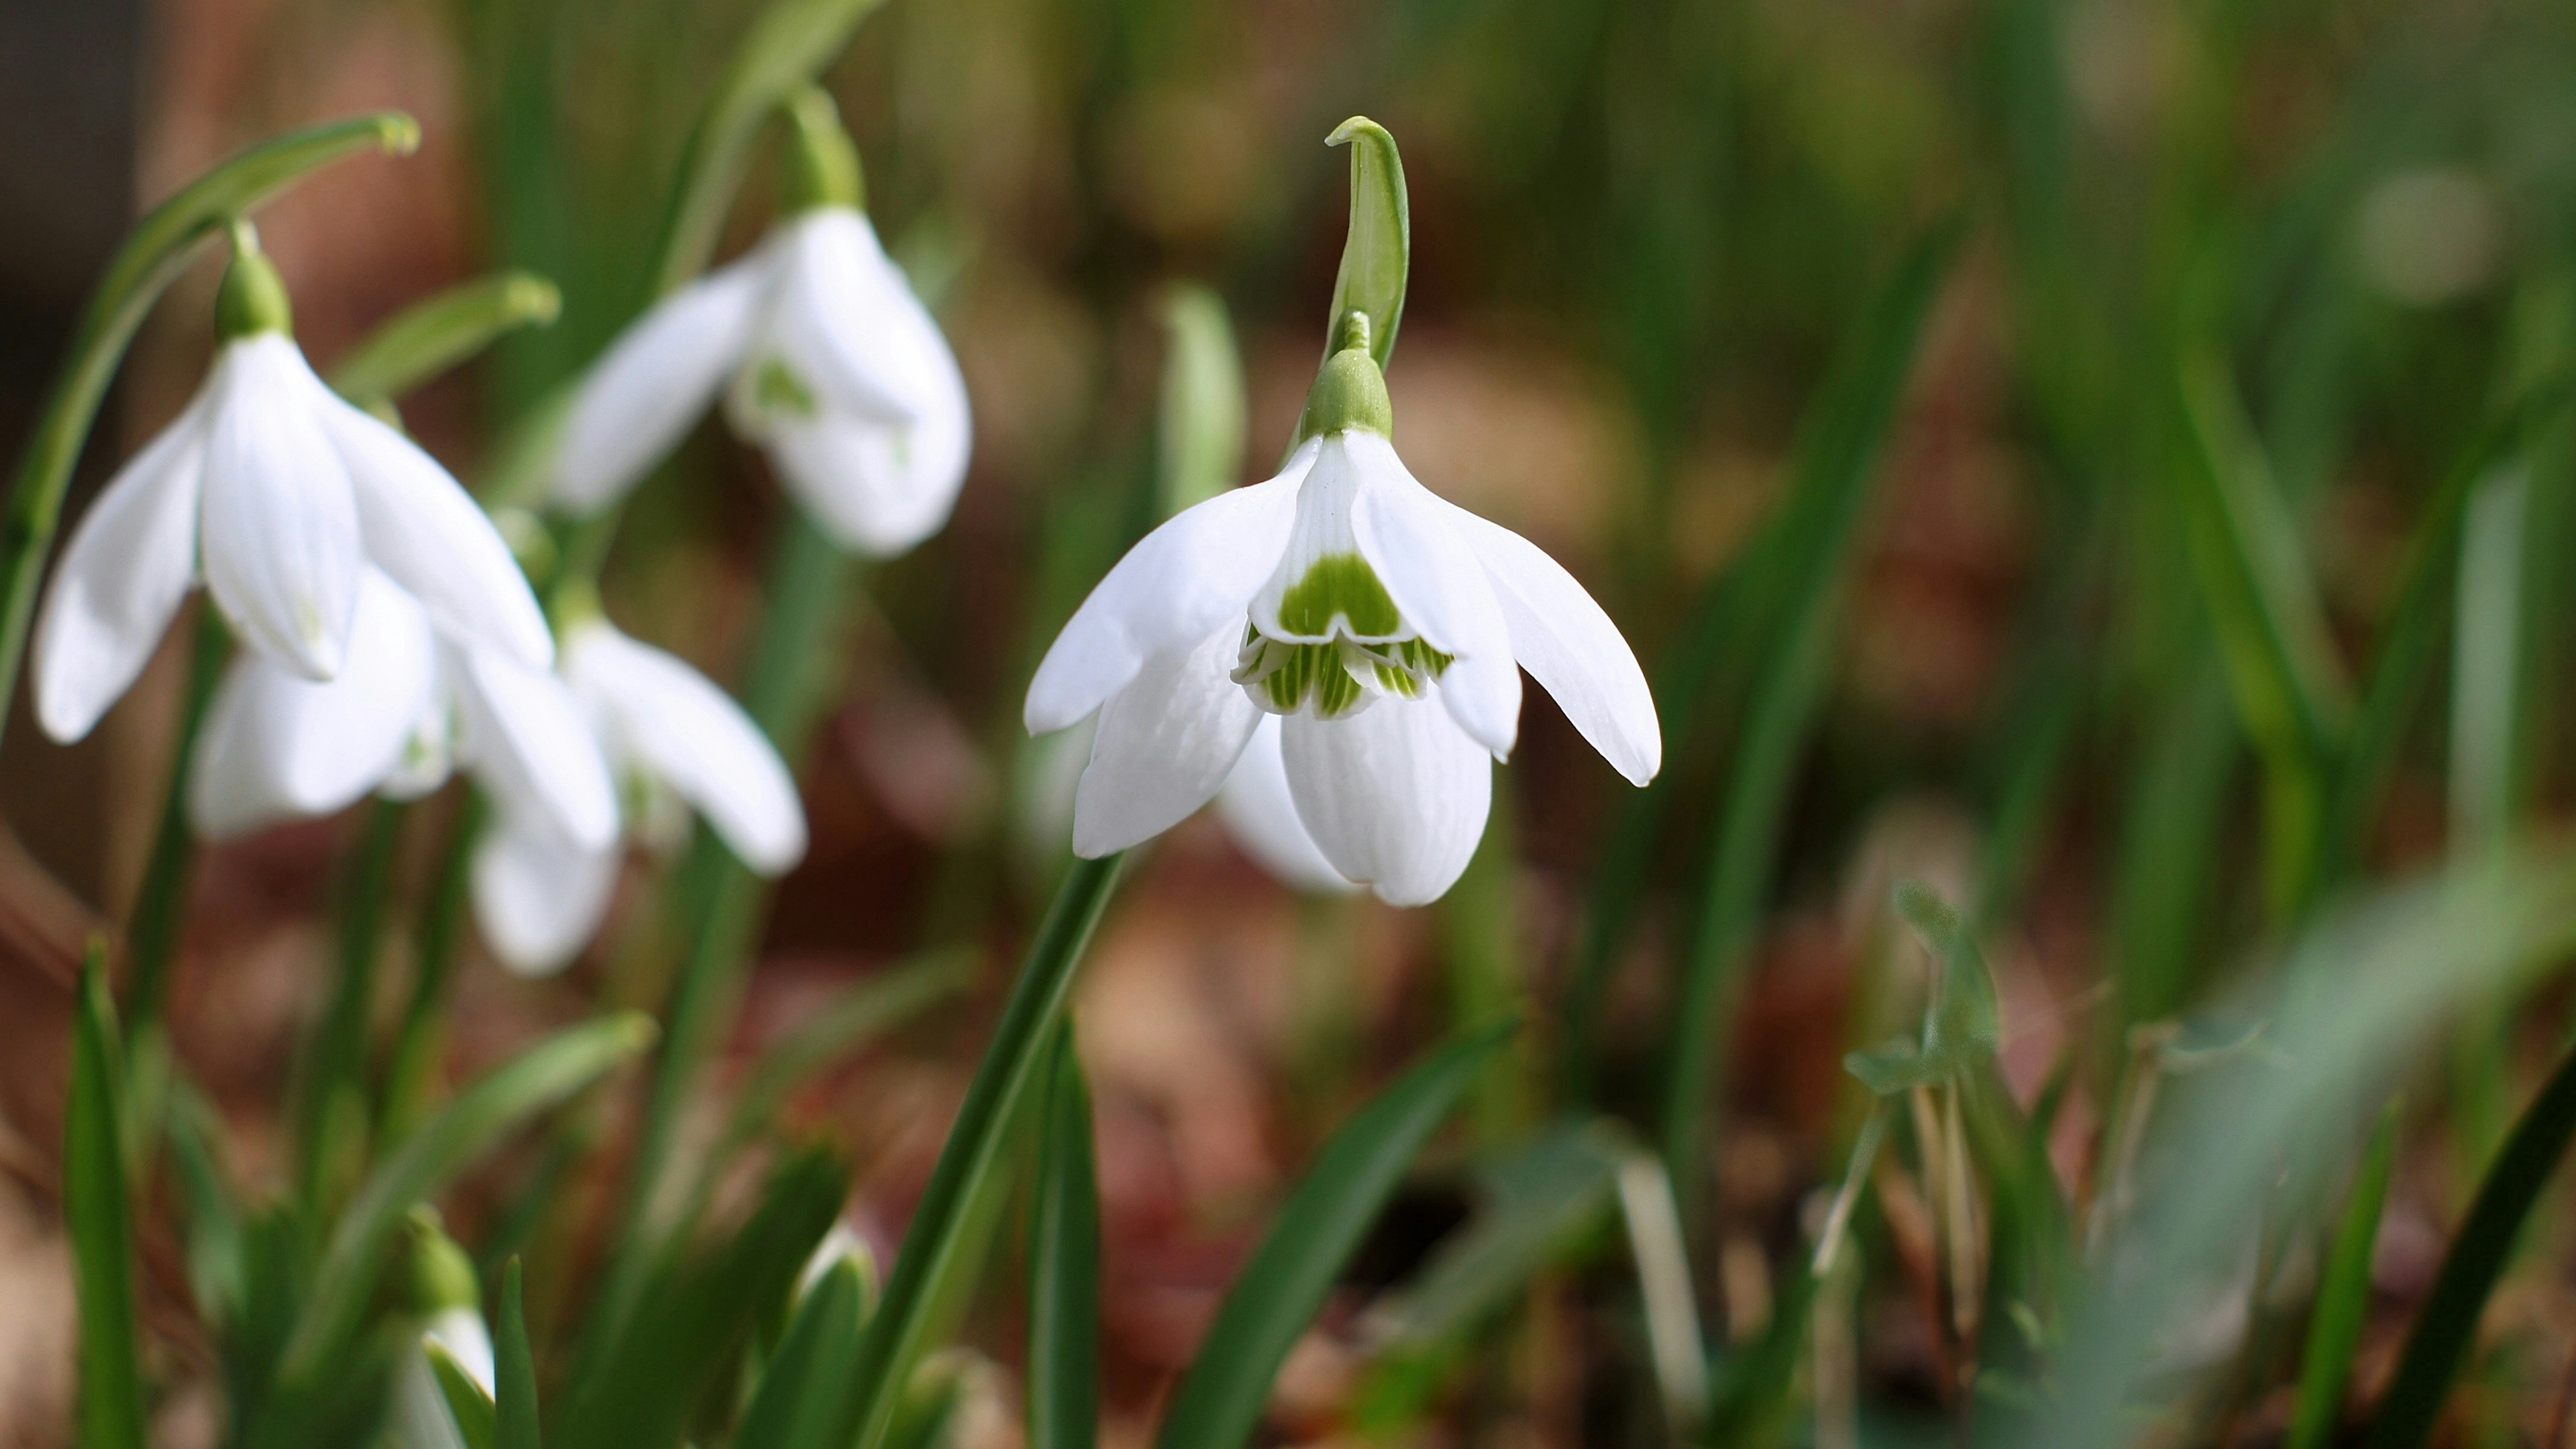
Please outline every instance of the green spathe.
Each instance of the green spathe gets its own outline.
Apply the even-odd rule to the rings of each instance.
[[[248,222],[236,220],[231,227],[234,256],[220,284],[216,302],[216,331],[220,340],[229,342],[268,332],[292,336],[292,308],[281,276],[260,245],[255,230]]]
[[[410,1236],[409,1273],[410,1309],[422,1318],[453,1308],[480,1309],[480,1291],[474,1264],[459,1245],[445,1233],[434,1211],[424,1207],[414,1209],[405,1223]]]
[[[829,207],[857,210],[864,209],[864,182],[859,156],[830,95],[818,87],[807,87],[785,107],[792,131],[785,202],[793,214]]]

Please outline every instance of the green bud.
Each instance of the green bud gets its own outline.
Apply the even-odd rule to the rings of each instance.
[[[230,225],[233,259],[220,284],[216,304],[216,329],[219,340],[228,342],[268,332],[292,336],[292,309],[283,280],[260,246],[256,231],[248,221],[236,218]]]
[[[860,160],[854,144],[840,120],[836,106],[829,94],[818,87],[808,87],[797,95],[785,109],[793,130],[786,188],[786,207],[793,214],[824,207],[864,209],[864,184]]]
[[[1382,372],[1368,349],[1369,327],[1366,314],[1355,311],[1346,314],[1338,333],[1339,348],[1325,361],[1313,386],[1297,432],[1298,441],[1356,428],[1392,437],[1392,411]]]
[[[481,1303],[479,1284],[474,1265],[462,1248],[445,1234],[435,1210],[424,1207],[414,1209],[405,1221],[409,1239],[408,1287],[410,1311],[423,1318],[444,1310],[459,1307],[479,1310]]]

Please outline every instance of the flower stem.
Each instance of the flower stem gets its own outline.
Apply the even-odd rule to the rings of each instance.
[[[468,907],[472,851],[488,810],[480,791],[469,791],[460,803],[433,882],[420,930],[412,992],[387,1069],[376,1122],[379,1147],[389,1147],[406,1136],[425,1111],[445,1040],[444,1009]]]
[[[167,788],[154,840],[127,929],[128,976],[125,1012],[130,1037],[138,1042],[158,1029],[194,873],[194,839],[187,815],[194,745],[231,646],[230,634],[217,610],[208,605],[199,607],[184,706],[173,748]]]
[[[229,220],[257,206],[316,167],[370,145],[400,156],[417,148],[420,128],[408,115],[388,111],[307,128],[254,147],[192,183],[139,221],[116,254],[79,320],[67,362],[58,375],[17,470],[5,516],[0,516],[0,726],[4,726],[33,618],[37,591],[73,472],[110,383],[135,332],[160,295]]]
[[[364,838],[345,881],[338,969],[332,997],[309,1047],[298,1105],[299,1183],[301,1201],[316,1209],[358,1180],[368,1122],[365,1080],[369,1021],[380,960],[384,907],[406,805],[380,798],[370,805]]]

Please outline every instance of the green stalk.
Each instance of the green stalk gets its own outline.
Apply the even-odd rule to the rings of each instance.
[[[1037,1073],[1088,941],[1113,892],[1121,857],[1078,861],[1065,875],[906,1232],[878,1310],[869,1322],[850,1376],[845,1415],[851,1420],[825,1442],[875,1449],[887,1431],[913,1367],[925,1349],[931,1311],[966,1255],[971,1203],[995,1166],[1019,1103]]]
[[[356,1180],[362,1164],[368,1121],[365,1079],[370,1017],[381,954],[384,902],[406,806],[378,798],[370,808],[363,841],[345,880],[338,965],[332,998],[308,1047],[298,1104],[299,1190],[302,1202],[315,1210]]]
[[[377,1139],[387,1146],[407,1135],[426,1108],[445,1039],[444,1016],[447,988],[461,942],[469,900],[471,857],[488,807],[481,793],[470,790],[460,804],[434,880],[420,931],[412,992],[387,1070],[378,1114]]]
[[[136,1043],[156,1032],[181,931],[194,864],[193,833],[187,817],[193,747],[230,648],[230,635],[218,611],[209,604],[200,606],[192,648],[189,679],[160,819],[127,932],[128,976],[125,1013]]]
[[[304,129],[254,147],[192,183],[139,221],[111,262],[80,319],[69,354],[18,467],[5,518],[0,518],[0,729],[5,727],[47,556],[58,527],[65,493],[102,401],[134,334],[158,298],[228,221],[258,206],[315,168],[369,146],[405,156],[418,147],[419,125],[406,114],[386,111]]]

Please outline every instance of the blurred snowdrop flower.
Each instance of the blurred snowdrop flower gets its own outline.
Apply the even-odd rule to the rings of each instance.
[[[632,326],[590,371],[572,405],[553,480],[553,499],[574,514],[594,513],[623,497],[680,439],[722,390],[727,418],[738,434],[765,447],[785,485],[823,532],[846,550],[880,557],[903,552],[938,530],[948,517],[963,479],[970,445],[969,408],[962,377],[944,338],[862,213],[857,155],[825,96],[811,91],[793,108],[798,210],[747,256],[670,295]]]
[[[1246,769],[1228,814],[1270,823],[1269,840],[1287,855],[1300,833],[1334,872],[1401,906],[1434,901],[1464,872],[1490,808],[1490,761],[1507,757],[1516,740],[1523,667],[1546,687],[1586,739],[1632,782],[1644,785],[1660,768],[1660,732],[1644,675],[1616,626],[1573,578],[1526,539],[1441,500],[1413,478],[1391,445],[1392,413],[1362,313],[1351,312],[1310,396],[1298,446],[1277,478],[1189,507],[1139,542],[1083,603],[1039,665],[1024,717],[1033,734],[1065,729],[1098,711],[1097,735],[1075,799],[1074,850],[1097,858],[1162,832],[1219,794],[1273,716],[1288,812],[1267,792],[1264,760]]]
[[[393,1439],[404,1449],[469,1449],[430,1359],[433,1347],[476,1383],[488,1397],[495,1389],[495,1363],[492,1339],[479,1309],[480,1296],[470,1260],[425,1210],[412,1218],[411,1307],[417,1331],[400,1353],[395,1375],[391,1421]]]
[[[294,340],[284,286],[245,223],[234,231],[235,255],[218,297],[220,349],[205,383],[180,415],[113,478],[73,535],[52,580],[33,643],[37,716],[48,735],[65,742],[83,737],[140,672],[199,573],[234,630],[257,655],[303,680],[331,680],[348,666],[366,578],[377,574],[399,586],[443,632],[541,668],[552,660],[552,642],[535,600],[498,532],[446,470],[393,428],[340,398],[313,373]]]

